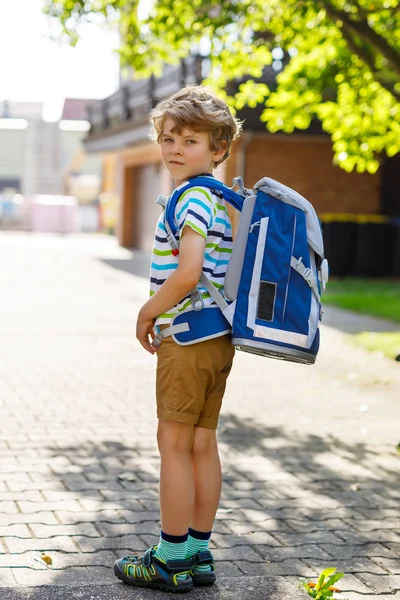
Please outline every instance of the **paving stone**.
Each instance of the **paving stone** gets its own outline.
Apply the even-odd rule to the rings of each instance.
[[[84,498],[88,498],[100,501],[104,498],[103,497],[100,490],[83,490],[78,492],[64,491],[59,490],[55,492],[52,488],[51,490],[42,490],[43,497],[46,501],[55,502],[62,500],[74,500],[78,501]]]
[[[350,574],[346,573],[344,578],[338,582],[338,586],[346,596],[350,593],[363,594],[369,599],[370,598],[370,594],[374,594],[374,589],[370,586],[366,584],[363,580],[364,573]],[[385,580],[387,575],[384,575]]]
[[[369,519],[384,521],[388,519],[399,517],[398,516],[399,513],[398,508],[391,507],[393,508],[382,508],[372,509],[365,507],[363,507],[358,510],[360,517],[358,517],[355,513],[354,517],[355,519],[359,518],[364,519],[364,518]]]
[[[146,548],[144,544],[137,535],[130,534],[132,535],[126,535],[111,537],[90,538],[77,535],[73,537],[78,544],[82,552],[95,552],[99,550],[107,550],[123,548],[131,548],[136,551],[139,550],[145,550]]]
[[[81,523],[76,525],[55,525],[33,524],[30,526],[36,538],[49,538],[55,536],[66,536],[83,535],[93,537],[99,537],[100,535],[92,523]]]
[[[320,531],[310,532],[312,533],[285,533],[277,532],[273,534],[279,542],[280,541],[282,545],[289,546],[296,546],[308,544],[344,544],[345,542],[339,536],[332,532],[324,531]]]
[[[346,543],[355,545],[358,544],[364,544],[367,542],[371,543],[376,542],[380,542],[386,545],[388,543],[400,543],[400,536],[396,532],[384,529],[382,530],[377,530],[365,532],[352,531],[348,530],[346,532],[340,531],[337,532],[337,535],[344,539],[345,539]]]
[[[16,481],[27,484],[31,483],[28,473],[24,472],[20,473],[10,472],[12,473],[6,472],[8,473],[0,473],[0,481],[7,481],[7,484],[11,483],[12,481]],[[10,487],[9,484],[8,487]]]
[[[117,511],[128,523],[140,523],[148,521],[152,521],[159,522],[160,515],[159,511],[152,511],[152,512],[141,510],[143,511],[134,511],[122,508]]]
[[[358,514],[362,516],[358,508],[342,506],[338,505],[337,507],[333,508],[320,509],[319,507],[315,507],[311,504],[307,507],[303,506],[298,511],[301,516],[297,518],[305,517],[312,521],[321,521],[333,519],[350,519]]]
[[[29,500],[30,501],[39,502],[43,501],[43,496],[41,492],[37,490],[28,491],[18,492],[14,491],[0,492],[0,500],[23,501]]]
[[[21,481],[29,481],[34,477],[36,473],[47,474],[45,475],[51,476],[52,472],[47,464],[41,464],[35,461],[29,465],[20,465],[17,461],[16,465],[0,465],[0,477],[3,481],[5,479],[10,481],[14,480]],[[7,474],[7,477],[3,477],[3,474]]]
[[[117,481],[108,480],[106,486],[103,482],[100,486],[98,481],[90,481],[86,480],[82,481],[64,480],[65,487],[69,490],[79,492],[87,490],[97,490],[107,486],[107,489],[112,489],[118,492],[122,489],[120,485]]]
[[[135,498],[135,494],[129,491],[116,491],[108,489],[102,489],[100,494],[104,497],[102,499],[104,502],[104,498],[109,501],[121,503],[123,502],[125,506],[128,500],[130,510],[135,510],[142,511],[146,508]],[[158,500],[157,505],[156,511],[158,508]],[[150,510],[147,506],[147,510]]]
[[[390,594],[394,592],[400,590],[400,575],[378,575],[366,573],[360,573],[358,576],[362,582],[363,582],[369,587],[373,589],[376,593],[385,594]]]
[[[87,512],[83,511],[79,512],[73,512],[60,510],[56,510],[54,514],[61,523],[66,525],[87,522],[113,522],[120,523],[124,521],[124,518],[114,510],[102,510],[94,512]]]
[[[148,483],[148,488],[139,490],[131,489],[132,484],[130,482],[122,481],[120,483],[125,490],[133,492],[131,495],[131,500],[142,500],[144,501],[150,499],[158,499],[158,495],[157,486],[159,484],[154,484]]]
[[[69,567],[98,565],[96,566],[107,566],[114,563],[115,558],[113,552],[107,551],[103,551],[87,553],[80,553],[76,551],[75,553],[66,553],[59,551],[52,551],[51,556],[53,563],[53,568],[58,570]],[[20,554],[7,554],[2,557],[1,565],[10,568],[16,568],[25,567],[37,570],[43,570],[47,568],[34,559],[40,556],[40,552],[28,551]]]
[[[400,575],[400,561],[399,556],[396,559],[379,557],[373,558],[374,563],[380,568],[386,570],[389,574],[394,575]],[[370,572],[376,572],[371,570]]]
[[[67,500],[63,501],[51,502],[46,501],[38,502],[32,502],[28,501],[24,502],[19,502],[19,507],[21,512],[29,514],[34,513],[38,511],[50,511],[65,510],[78,512],[82,512],[82,507],[77,501],[71,500]]]
[[[110,564],[110,566],[92,566],[88,569],[88,573],[93,581],[97,584],[108,584],[115,583],[116,579],[112,566],[115,561],[115,557]]]
[[[262,558],[254,549],[249,546],[239,546],[226,549],[217,549],[213,550],[213,556],[216,561],[226,561],[230,560],[234,562],[241,560],[252,562],[261,562]]]
[[[345,559],[364,556],[367,557],[383,557],[394,558],[399,555],[390,549],[381,544],[375,543],[370,543],[366,542],[365,544],[353,545],[321,545],[321,549],[333,558],[339,559]]]
[[[12,572],[18,585],[31,586],[58,585],[76,585],[80,583],[86,583],[92,580],[87,568],[72,568],[60,571],[56,570],[50,570],[38,571],[27,568],[19,568],[17,569],[12,569]]]
[[[351,525],[349,522],[350,520],[345,521],[341,519],[329,519],[321,521],[312,520],[306,519],[286,519],[285,524],[293,530],[299,532],[303,532],[310,533],[315,532],[320,530],[329,531],[338,531],[352,529]]]
[[[133,533],[140,536],[144,539],[143,535],[152,535],[152,536],[156,535],[158,540],[160,533],[160,524],[152,521],[146,521],[148,522],[130,524],[131,530],[127,529],[128,532]],[[111,538],[113,534],[111,530],[109,535]]]
[[[240,567],[240,563],[236,564],[230,561],[219,561],[216,565],[216,573],[217,577],[238,577],[243,575],[243,572]]]
[[[144,523],[140,524],[145,526],[140,529],[138,528],[138,524],[132,523],[126,523],[116,524],[100,522],[96,524],[98,529],[101,533],[101,535],[111,537],[124,535],[128,535],[140,533],[146,533],[159,532],[159,526],[151,522],[148,522],[148,525]]]
[[[0,526],[7,526],[19,523],[33,524],[34,523],[41,523],[50,525],[59,523],[55,516],[53,512],[38,512],[33,514],[32,513],[26,514],[19,513],[11,514],[0,514]]]
[[[22,553],[29,550],[40,551],[46,551],[59,550],[65,552],[76,552],[77,548],[72,539],[66,536],[60,536],[46,539],[23,539],[8,537],[3,538],[5,543],[8,548],[10,553]]]
[[[245,575],[254,576],[252,575],[273,577],[278,576],[286,576],[311,577],[315,576],[316,572],[310,567],[299,561],[301,560],[284,560],[277,562],[264,561],[260,563],[250,563],[242,561],[239,565]]]
[[[288,526],[284,520],[280,519],[267,519],[263,521],[251,522],[244,520],[246,519],[234,521],[228,519],[223,521],[229,528],[233,533],[239,534],[262,531],[269,532],[282,532],[291,533],[293,530]]]
[[[237,546],[264,545],[281,546],[282,544],[276,539],[266,532],[256,532],[252,533],[239,535],[224,535],[213,533],[212,538],[217,547],[222,548],[229,548]]]
[[[16,582],[11,569],[7,568],[4,568],[3,565],[1,569],[0,567],[0,587],[12,586],[16,585]]]
[[[51,480],[34,482],[20,481],[9,481],[8,484],[10,491],[15,492],[36,492],[49,489],[52,490],[58,490],[66,492],[64,485],[60,482]]]
[[[18,508],[15,502],[11,501],[0,501],[0,513],[4,513],[8,514],[19,513]]]
[[[389,529],[391,530],[400,529],[400,518],[381,518],[383,519],[375,520],[368,519],[364,520],[359,520],[355,521],[355,528],[359,531],[366,532],[364,531],[371,532],[377,530],[384,530]],[[400,543],[400,536],[399,541]]]
[[[220,508],[224,509],[225,508],[232,508],[236,510],[247,508],[258,510],[261,508],[259,503],[253,498],[246,497],[242,496],[243,497],[238,497],[231,499],[223,498],[220,503]]]
[[[14,536],[22,538],[30,538],[32,537],[31,533],[28,528],[25,524],[10,524],[12,525],[0,526],[0,538],[8,536]]]
[[[380,560],[395,560],[393,559],[386,559],[370,558],[363,556],[359,557],[349,558],[345,560],[335,560],[334,565],[338,572],[344,572],[347,574],[352,573],[356,574],[364,572],[380,575],[385,575],[385,569],[380,566],[378,562]],[[317,572],[321,572],[326,566],[326,560],[308,559],[307,561]]]
[[[265,560],[270,560],[271,562],[294,558],[303,559],[317,558],[329,560],[329,555],[320,547],[315,545],[307,544],[307,545],[291,547],[257,546],[257,550]]]

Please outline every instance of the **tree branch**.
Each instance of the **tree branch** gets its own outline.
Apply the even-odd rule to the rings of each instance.
[[[348,45],[351,52],[359,57],[369,68],[373,74],[377,82],[392,95],[396,100],[400,102],[400,93],[396,91],[395,87],[385,80],[380,70],[376,68],[375,63],[373,57],[366,48],[362,48],[357,44],[356,44],[349,31],[344,26],[342,29],[342,34]]]
[[[385,57],[396,73],[400,76],[400,53],[388,43],[386,39],[380,35],[373,29],[369,26],[367,21],[365,18],[361,21],[355,21],[344,11],[333,7],[329,0],[322,0],[322,3],[328,15],[335,19],[341,20],[346,26],[350,28],[368,43],[380,51],[383,56]]]

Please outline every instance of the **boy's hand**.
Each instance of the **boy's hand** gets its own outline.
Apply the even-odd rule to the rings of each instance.
[[[151,345],[151,342],[154,338],[153,328],[155,320],[147,317],[140,311],[138,317],[136,327],[136,336],[138,340],[145,350],[152,354],[156,353],[156,349]]]

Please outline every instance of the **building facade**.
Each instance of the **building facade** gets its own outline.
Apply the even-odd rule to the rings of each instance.
[[[104,158],[103,177],[103,192],[117,197],[117,233],[120,244],[126,247],[150,251],[155,224],[160,210],[155,202],[158,195],[169,195],[174,184],[163,166],[158,146],[149,141],[148,113],[151,107],[186,84],[202,82],[203,76],[203,58],[189,57],[181,62],[179,67],[167,66],[161,77],[129,82],[113,95],[88,107],[91,128],[85,142],[87,152],[102,152]],[[400,214],[400,202],[393,190],[396,168],[386,166],[373,175],[369,174],[347,173],[333,164],[331,139],[321,131],[317,123],[306,132],[297,132],[290,135],[268,133],[259,118],[262,109],[245,109],[237,115],[244,120],[244,135],[234,146],[230,159],[221,165],[216,175],[230,186],[233,176],[242,175],[248,188],[265,176],[271,177],[293,188],[307,198],[319,213],[386,214]],[[232,214],[233,221],[238,215]]]

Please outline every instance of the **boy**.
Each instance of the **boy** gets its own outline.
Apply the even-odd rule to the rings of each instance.
[[[161,532],[159,544],[147,550],[143,556],[131,556],[115,561],[114,570],[117,577],[134,586],[150,587],[179,592],[189,591],[195,585],[211,585],[215,580],[215,566],[208,546],[220,496],[222,479],[216,439],[217,422],[227,379],[235,352],[228,335],[187,346],[178,346],[171,337],[166,337],[157,351],[156,391],[158,424],[157,437],[161,460],[159,493],[161,520]],[[136,335],[143,348],[154,355],[156,351],[151,342],[155,332],[169,325],[174,315],[191,305],[190,294],[199,282],[202,271],[222,293],[228,259],[232,250],[232,230],[224,200],[207,188],[195,187],[182,194],[176,206],[175,217],[178,227],[179,255],[175,256],[167,240],[162,215],[157,224],[150,275],[151,295],[138,314]],[[227,105],[201,86],[192,85],[185,88],[159,104],[152,112],[153,137],[160,143],[163,163],[175,181],[176,186],[195,176],[212,174],[213,169],[228,157],[232,141],[240,134],[240,124],[232,115]],[[205,307],[214,303],[205,289],[200,288]]]

